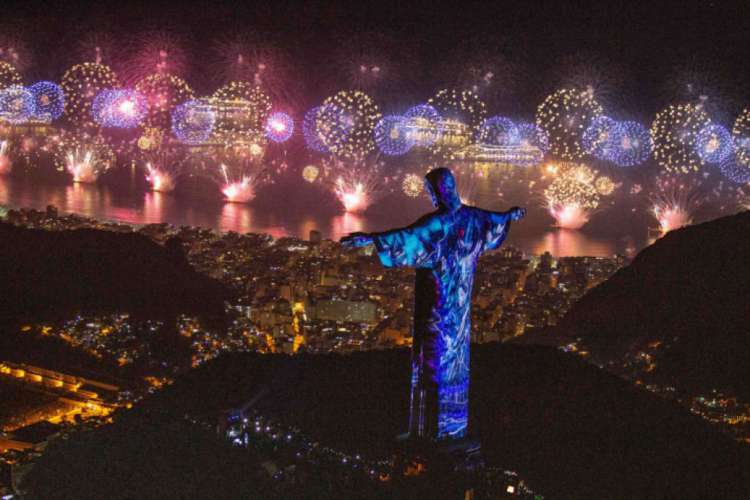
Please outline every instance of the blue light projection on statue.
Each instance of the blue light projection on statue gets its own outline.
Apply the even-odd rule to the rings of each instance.
[[[427,173],[426,186],[437,209],[407,227],[374,234],[354,233],[342,239],[343,245],[353,248],[374,244],[382,264],[387,267],[416,267],[414,335],[412,354],[412,386],[409,432],[414,438],[455,439],[466,436],[468,422],[470,318],[471,295],[475,268],[478,257],[484,252],[498,248],[507,236],[511,222],[525,216],[525,209],[513,208],[506,212],[493,212],[462,204],[457,193],[455,180],[449,169],[439,168]]]

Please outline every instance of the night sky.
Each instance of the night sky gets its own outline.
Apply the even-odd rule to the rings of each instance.
[[[503,92],[489,110],[528,115],[550,90],[573,79],[588,78],[606,84],[606,104],[633,118],[641,120],[685,94],[688,80],[696,83],[692,93],[709,94],[729,120],[750,100],[741,82],[748,78],[750,19],[746,2],[664,2],[548,1],[484,2],[380,1],[278,2],[216,2],[188,3],[141,1],[119,2],[5,1],[1,31],[27,43],[31,57],[25,77],[59,79],[65,68],[83,59],[81,54],[96,41],[109,47],[115,68],[126,59],[137,38],[156,31],[169,33],[186,52],[188,81],[200,91],[210,92],[217,86],[206,63],[216,59],[212,47],[218,39],[241,35],[264,47],[271,47],[285,58],[284,80],[294,87],[289,97],[302,107],[348,85],[342,78],[342,56],[352,45],[373,47],[371,52],[397,68],[388,96],[393,107],[425,99],[456,76],[456,68],[474,61],[502,60]]]

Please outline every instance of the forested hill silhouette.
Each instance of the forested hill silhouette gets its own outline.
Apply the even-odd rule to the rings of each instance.
[[[570,309],[553,334],[572,339],[579,337],[600,361],[620,360],[626,351],[634,352],[657,341],[661,341],[655,371],[649,375],[666,380],[679,380],[683,387],[704,390],[715,388],[728,388],[747,400],[750,395],[750,263],[750,211],[741,213],[670,232],[640,253],[631,264],[588,293]]]
[[[338,355],[286,355],[245,353],[226,354],[181,376],[176,381],[115,418],[115,423],[52,445],[27,477],[35,498],[118,498],[157,497],[167,484],[173,497],[192,497],[202,484],[210,497],[227,488],[239,488],[241,479],[254,473],[251,467],[237,476],[236,467],[218,467],[210,464],[227,464],[236,451],[228,446],[223,450],[208,441],[210,430],[183,432],[169,430],[188,416],[211,423],[224,411],[252,401],[252,409],[296,427],[312,439],[345,452],[387,457],[395,436],[405,429],[409,394],[409,352],[403,349]],[[495,344],[472,345],[471,427],[481,438],[487,464],[517,470],[538,491],[552,498],[748,498],[750,452],[673,402],[655,396],[574,356],[550,347]],[[323,498],[345,498],[333,483]],[[300,487],[308,499],[315,496],[309,483]]]
[[[170,320],[182,312],[218,321],[223,317],[223,302],[229,292],[221,283],[198,273],[189,265],[177,242],[172,242],[165,248],[137,233],[120,233],[91,229],[48,231],[19,227],[5,223],[0,224],[0,325],[12,325],[25,320],[43,320],[66,319],[77,313],[96,314],[127,312],[139,317]]]

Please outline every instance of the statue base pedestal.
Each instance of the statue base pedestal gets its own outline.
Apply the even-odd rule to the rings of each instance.
[[[484,462],[481,452],[481,446],[479,440],[470,436],[459,439],[437,441],[411,438],[407,435],[400,435],[396,441],[396,450],[394,472],[405,480],[412,478],[425,481],[434,484],[444,485],[449,498],[472,498],[473,491],[484,470]]]

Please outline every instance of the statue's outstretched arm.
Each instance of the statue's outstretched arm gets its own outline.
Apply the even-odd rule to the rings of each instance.
[[[353,248],[374,244],[382,264],[387,267],[429,267],[438,259],[440,243],[444,237],[445,231],[442,218],[438,214],[434,213],[422,217],[414,223],[405,227],[377,233],[354,233],[342,239],[341,243],[348,247]]]
[[[347,248],[361,248],[375,243],[375,238],[383,237],[400,233],[413,233],[428,224],[433,217],[433,214],[427,214],[411,224],[402,228],[397,228],[381,232],[370,233],[358,232],[354,232],[340,239],[340,243]]]
[[[510,222],[519,220],[525,216],[526,212],[524,208],[514,207],[504,212],[497,212],[481,210],[484,215],[486,221],[484,226],[483,243],[483,251],[495,250],[501,246],[508,234],[510,227]]]

